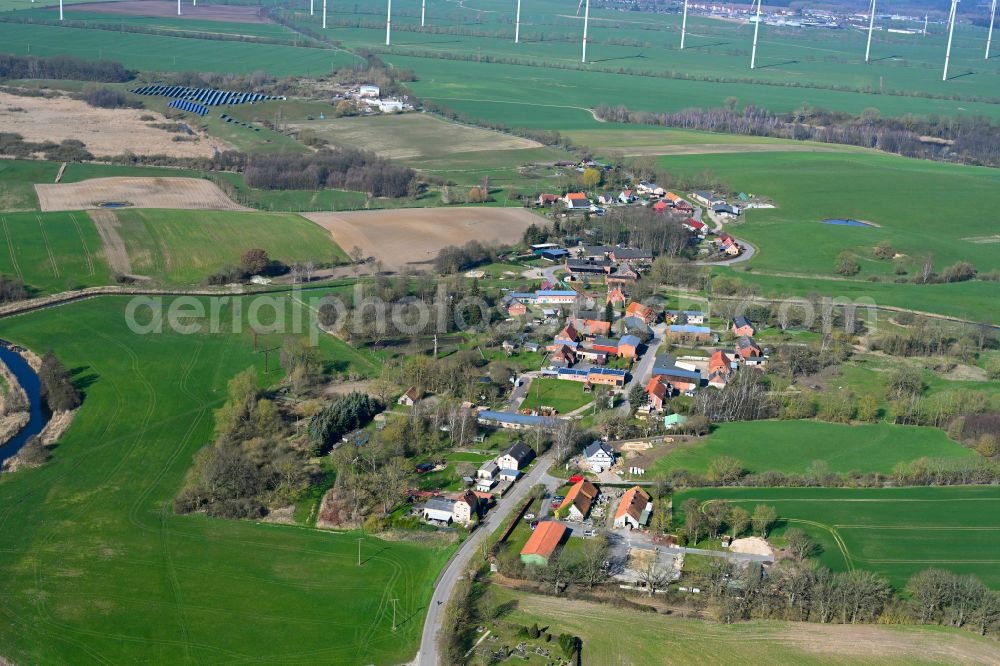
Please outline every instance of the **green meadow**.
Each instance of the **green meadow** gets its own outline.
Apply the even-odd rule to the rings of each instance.
[[[774,471],[792,474],[805,474],[815,462],[822,462],[828,471],[836,473],[867,472],[890,473],[895,465],[923,457],[938,458],[964,458],[978,455],[950,439],[939,429],[882,424],[860,425],[835,424],[816,421],[755,421],[719,424],[705,442],[679,444],[657,462],[648,472],[666,472],[680,468],[703,475],[713,458],[727,456],[738,459],[749,473]]]
[[[322,228],[297,215],[281,213],[254,213],[223,211],[193,211],[154,209],[128,209],[115,211],[119,221],[118,231],[124,242],[135,273],[171,283],[197,283],[226,265],[237,265],[243,253],[254,247],[265,249],[271,258],[290,264],[297,261],[347,263],[346,255]]]
[[[355,533],[332,533],[297,527],[172,514],[171,504],[196,453],[212,436],[212,411],[223,403],[228,379],[249,366],[256,367],[267,385],[280,380],[278,372],[263,377],[263,355],[255,353],[248,327],[233,334],[231,303],[222,306],[221,333],[136,335],[125,326],[125,298],[100,298],[0,321],[0,337],[42,351],[53,348],[85,390],[85,401],[74,423],[44,467],[0,476],[0,576],[3,580],[0,637],[4,657],[18,663],[245,663],[249,662],[395,664],[413,659],[434,577],[450,552],[445,548],[385,541]],[[392,599],[398,599],[399,630],[392,632]],[[343,345],[330,337],[323,347],[325,357],[332,357],[328,345]],[[359,537],[363,564],[357,564]]]
[[[790,526],[803,528],[821,545],[820,562],[835,570],[864,569],[882,573],[900,588],[913,573],[932,567],[947,569],[959,574],[975,574],[991,587],[1000,588],[1000,559],[996,556],[1000,543],[1000,489],[985,486],[863,489],[831,488],[708,488],[681,492],[674,496],[674,506],[679,508],[688,497],[703,501],[724,499],[752,510],[757,503],[775,506],[779,519],[777,536]]]
[[[537,378],[532,381],[527,394],[520,407],[524,409],[537,409],[542,406],[551,407],[561,414],[565,414],[586,405],[592,401],[592,394],[583,392],[583,383],[552,378]]]

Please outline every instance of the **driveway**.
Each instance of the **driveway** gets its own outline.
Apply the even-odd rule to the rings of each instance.
[[[437,639],[444,617],[444,610],[456,584],[467,571],[472,561],[480,552],[480,548],[490,537],[492,532],[508,519],[515,510],[523,504],[531,488],[539,483],[544,484],[550,493],[565,482],[548,474],[548,470],[552,463],[553,453],[549,452],[541,456],[531,470],[515,484],[513,488],[487,515],[480,525],[458,549],[438,576],[425,620],[419,650],[414,663],[418,666],[438,666],[440,659]]]
[[[632,379],[623,389],[624,400],[618,408],[620,412],[628,414],[631,410],[628,399],[628,393],[635,384],[644,386],[651,377],[657,351],[663,342],[666,330],[666,324],[661,323],[652,327],[653,337],[646,346],[646,351],[632,370]]]

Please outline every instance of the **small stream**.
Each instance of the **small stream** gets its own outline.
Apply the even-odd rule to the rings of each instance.
[[[43,430],[51,416],[43,406],[40,394],[41,386],[39,377],[21,355],[11,349],[4,343],[0,343],[0,360],[6,363],[12,373],[17,379],[26,393],[30,404],[29,413],[30,418],[26,426],[8,442],[0,446],[0,463],[16,454],[25,443],[32,437],[39,434]]]

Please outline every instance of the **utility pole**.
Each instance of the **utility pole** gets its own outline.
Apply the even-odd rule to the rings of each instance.
[[[519,30],[520,26],[521,4],[521,0],[517,0],[516,16],[515,23],[515,43],[519,43]]]
[[[395,632],[397,627],[396,622],[396,613],[397,603],[400,599],[394,598],[390,600],[393,605],[393,612],[392,631]]]
[[[873,32],[874,24],[876,0],[872,0],[870,10],[870,21],[867,42],[865,58],[867,64],[870,60],[870,51]]]
[[[755,68],[756,51],[757,47],[760,22],[761,2],[763,0],[757,0],[756,17],[752,50],[751,63],[750,67],[752,71]]]
[[[957,7],[958,0],[952,0],[951,9],[949,19],[949,32],[942,80],[947,82],[950,57],[950,52],[952,44],[954,25],[956,21]]]
[[[682,31],[680,44],[680,48],[682,51],[685,47],[686,25],[687,18],[688,12],[688,0],[685,0],[684,4],[682,22]]]
[[[995,17],[997,0],[992,0],[991,7],[990,22],[986,50],[985,59],[989,60],[990,54],[991,44]]]

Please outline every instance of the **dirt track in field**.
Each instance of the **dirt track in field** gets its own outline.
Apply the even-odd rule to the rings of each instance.
[[[68,11],[76,11],[114,15],[182,18],[244,23],[269,23],[268,19],[260,14],[261,8],[252,6],[202,4],[194,7],[187,0],[183,4],[181,17],[177,17],[177,3],[166,0],[126,0],[124,1],[87,3],[70,5]]]
[[[75,139],[83,142],[89,152],[98,157],[119,155],[129,152],[139,155],[167,155],[173,157],[212,157],[215,148],[226,150],[224,143],[192,127],[193,135],[156,128],[151,125],[172,122],[160,113],[145,109],[104,109],[92,107],[83,101],[66,96],[40,97],[29,97],[0,92],[0,130],[21,135],[25,140],[33,142],[53,141],[57,143],[67,139]],[[144,116],[152,116],[152,121],[140,120]],[[173,141],[174,136],[184,140]]]
[[[125,202],[136,208],[159,208],[217,210],[250,210],[235,203],[212,182],[196,178],[172,177],[110,177],[85,180],[76,183],[36,184],[35,188],[42,211],[84,210],[97,208],[101,202]]]
[[[659,156],[682,155],[718,154],[770,152],[843,152],[850,148],[839,147],[833,144],[826,146],[786,144],[752,143],[706,143],[702,144],[679,144],[616,148],[612,146],[604,148],[621,151],[625,156]]]
[[[102,242],[103,251],[110,266],[115,273],[126,275],[131,275],[131,263],[123,240],[118,232],[120,224],[114,211],[105,209],[89,210],[89,215],[94,223]]]
[[[380,260],[386,269],[397,270],[408,266],[412,268],[428,268],[442,248],[451,245],[460,246],[472,240],[477,240],[485,244],[509,244],[519,241],[528,225],[540,223],[541,218],[521,208],[481,208],[462,207],[452,208],[376,210],[370,211],[302,213],[305,217],[327,229],[336,243],[348,253],[354,246],[360,247],[365,255]]]

